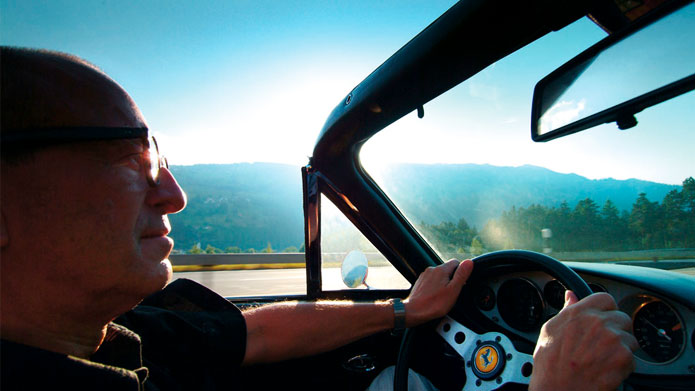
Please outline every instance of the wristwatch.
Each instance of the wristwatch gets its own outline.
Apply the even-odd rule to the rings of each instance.
[[[393,298],[389,300],[392,304],[394,312],[394,331],[398,331],[406,329],[406,314],[405,307],[403,303],[400,298]]]

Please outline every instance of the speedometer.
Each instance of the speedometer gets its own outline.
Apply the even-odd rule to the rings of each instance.
[[[634,335],[638,341],[641,349],[634,353],[639,357],[647,361],[658,363],[665,363],[670,361],[677,357],[684,348],[685,334],[681,321],[675,310],[661,300],[655,300],[642,305],[635,313],[633,319],[633,331]]]
[[[518,278],[514,278],[504,282],[500,287],[498,291],[498,308],[503,320],[510,326],[515,328],[521,331],[528,332],[536,330],[540,327],[542,320],[543,308],[544,310],[542,297],[539,291],[533,283],[525,279]]]

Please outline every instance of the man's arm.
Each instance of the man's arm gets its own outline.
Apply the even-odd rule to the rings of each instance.
[[[597,390],[615,390],[635,368],[632,352],[638,348],[638,343],[630,331],[631,321],[628,315],[618,310],[614,299],[606,293],[597,293],[578,301],[573,292],[567,290],[564,309],[543,326],[534,353],[534,367],[529,389],[533,391],[556,390]]]
[[[247,344],[244,364],[281,361],[287,359],[311,355],[331,350],[374,333],[390,329],[394,327],[394,311],[390,302],[365,303],[344,301],[322,301],[318,302],[286,302],[263,306],[243,312],[247,327]],[[429,268],[422,273],[414,285],[410,295],[404,302],[406,310],[406,326],[411,327],[445,315],[453,306],[464,284],[473,269],[473,263],[469,260],[461,262],[450,261],[440,266]]]

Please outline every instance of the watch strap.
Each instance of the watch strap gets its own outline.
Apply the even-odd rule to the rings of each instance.
[[[403,302],[402,302],[400,298],[393,298],[389,301],[391,301],[393,307],[394,313],[394,330],[398,331],[406,329],[406,315],[405,306]]]

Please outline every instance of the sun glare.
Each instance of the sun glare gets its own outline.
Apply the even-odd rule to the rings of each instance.
[[[208,114],[204,120],[196,119],[196,124],[182,125],[179,131],[167,131],[167,136],[161,136],[173,163],[185,165],[204,163],[269,162],[299,165],[307,164],[314,143],[328,115],[350,88],[350,79],[336,75],[304,75],[259,85],[257,90],[236,92],[233,97],[222,95],[216,99],[229,102],[228,109]],[[197,131],[191,132],[191,127]]]

